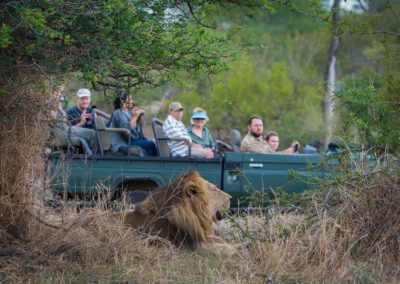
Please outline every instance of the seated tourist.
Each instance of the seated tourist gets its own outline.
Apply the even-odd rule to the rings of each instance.
[[[263,122],[261,116],[254,115],[249,118],[247,125],[248,132],[242,140],[241,144],[240,149],[243,153],[244,152],[269,153],[274,152],[271,148],[266,142],[263,138]]]
[[[206,111],[198,107],[196,107],[193,111],[193,113],[190,120],[191,124],[191,126],[187,128],[189,134],[193,142],[197,144],[202,146],[204,148],[208,148],[213,149],[214,144],[213,139],[209,131],[205,125],[208,121],[209,119],[207,115]]]
[[[163,124],[162,128],[165,135],[169,138],[177,138],[183,140],[172,140],[168,141],[168,146],[170,150],[170,155],[174,157],[183,157],[189,155],[189,144],[191,147],[191,155],[196,157],[213,158],[215,153],[209,148],[204,149],[201,145],[194,143],[193,142],[187,130],[181,120],[183,116],[183,109],[182,105],[178,102],[174,102],[169,105],[169,114]]]
[[[271,131],[267,133],[265,139],[271,150],[271,152],[278,152],[277,149],[278,149],[279,145],[279,138],[278,133],[274,131]],[[290,147],[279,152],[284,153],[293,153],[297,152],[300,145],[299,142],[295,141],[294,141]]]
[[[71,127],[71,134],[82,138],[86,140],[95,152],[98,148],[98,141],[95,132],[93,128],[93,120],[92,111],[94,107],[91,104],[91,94],[89,89],[82,88],[77,91],[76,96],[76,106],[69,108],[66,113],[68,121]]]
[[[110,121],[109,126],[113,128],[125,128],[130,130],[130,145],[137,146],[141,147],[147,155],[156,157],[157,153],[154,141],[149,140],[143,135],[141,122],[142,116],[145,112],[144,110],[137,107],[133,105],[131,97],[125,92],[121,92],[114,102],[114,106],[115,110],[112,114]],[[127,145],[126,139],[119,134],[114,132],[110,134],[111,142],[114,152],[116,152],[123,146]]]
[[[64,99],[65,98],[61,88],[58,87],[53,90],[53,96],[54,108],[51,113],[53,120],[51,127],[55,145],[59,146],[64,147],[68,145],[68,139],[75,145],[82,145],[87,153],[91,154],[93,150],[97,150],[98,142],[94,130],[90,129],[81,129],[76,126],[71,126],[68,124],[67,115],[62,106]],[[91,146],[89,148],[88,142]]]

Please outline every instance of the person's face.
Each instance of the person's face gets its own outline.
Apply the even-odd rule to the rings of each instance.
[[[123,103],[123,107],[128,109],[129,108],[133,105],[133,101],[131,97],[132,96],[128,96],[127,98]]]
[[[205,125],[206,121],[206,119],[200,118],[194,118],[193,121],[193,125],[199,127],[203,127]]]
[[[267,142],[272,149],[276,151],[278,149],[279,143],[279,137],[275,136],[270,136],[268,141]]]
[[[180,110],[172,110],[170,113],[170,115],[174,117],[176,120],[181,121],[183,116],[183,109],[178,109]]]
[[[251,123],[252,124],[248,126],[248,129],[251,134],[256,137],[260,137],[262,135],[263,131],[263,123],[261,119],[254,118]]]
[[[79,98],[78,96],[78,107],[83,110],[83,109],[87,109],[89,106],[91,101],[90,97],[86,96],[82,97]]]

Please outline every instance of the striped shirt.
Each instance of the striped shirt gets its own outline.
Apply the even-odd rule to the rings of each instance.
[[[184,125],[181,121],[176,120],[175,118],[170,115],[169,114],[167,118],[164,122],[162,128],[165,135],[169,138],[184,138],[191,143],[192,141]],[[174,157],[179,156],[183,157],[188,155],[188,145],[183,141],[167,141],[170,150],[170,154]]]

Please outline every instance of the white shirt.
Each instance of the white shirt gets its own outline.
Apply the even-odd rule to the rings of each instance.
[[[182,122],[176,119],[169,114],[167,118],[164,122],[162,128],[165,135],[169,138],[185,138],[190,144],[192,141],[187,130]],[[167,141],[170,150],[171,156],[187,156],[189,147],[184,141]]]

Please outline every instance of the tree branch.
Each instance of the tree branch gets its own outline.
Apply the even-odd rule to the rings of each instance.
[[[196,23],[202,26],[207,28],[216,29],[216,27],[214,26],[210,26],[202,23],[201,20],[198,19],[194,13],[193,10],[192,6],[189,1],[186,1],[187,6],[188,4],[189,10],[190,12],[194,19],[195,19]]]

